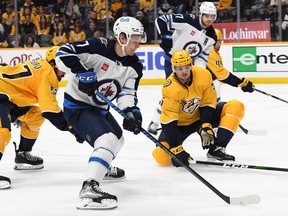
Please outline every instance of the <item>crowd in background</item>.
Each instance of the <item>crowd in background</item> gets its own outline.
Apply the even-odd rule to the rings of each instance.
[[[2,0],[0,7],[1,20],[0,29],[0,47],[43,47],[63,44],[68,42],[81,41],[87,38],[95,36],[107,36],[106,26],[106,0],[47,0],[43,1],[39,0],[17,0],[17,14],[15,14],[15,9],[14,0]],[[112,29],[114,21],[121,16],[131,16],[135,17],[141,21],[147,33],[148,43],[153,43],[155,32],[154,27],[155,13],[155,9],[157,16],[168,13],[196,13],[196,8],[195,1],[191,0],[158,0],[156,10],[154,7],[154,0],[112,0],[108,2],[109,10],[109,26],[108,35],[113,38]],[[279,41],[279,25],[282,29],[282,41],[288,41],[288,0],[281,0],[282,4],[282,18],[281,22],[279,21],[278,8],[278,0],[253,0],[249,1],[240,1],[241,21],[249,21],[270,20],[271,32],[271,41]],[[217,6],[218,14],[216,22],[231,22],[237,20],[236,0],[221,0],[217,1],[211,1]],[[15,21],[17,17],[17,25]]]

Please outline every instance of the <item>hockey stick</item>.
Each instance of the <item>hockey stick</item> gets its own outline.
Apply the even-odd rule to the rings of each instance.
[[[263,129],[249,129],[249,130],[244,127],[241,125],[239,125],[239,127],[245,134],[249,135],[262,136],[267,134],[268,133],[267,130]],[[157,131],[162,130],[162,128],[157,128]]]
[[[195,160],[191,158],[192,159],[188,161],[190,162],[188,163],[193,164],[210,165],[215,166],[228,167],[232,168],[249,169],[265,170],[274,171],[288,172],[288,168],[269,167],[265,166],[249,165],[245,164],[227,163],[220,162],[204,161]]]
[[[239,125],[239,127],[245,134],[249,135],[262,136],[267,134],[268,133],[267,130],[263,129],[257,129],[259,130],[255,129],[249,129],[249,130],[245,128],[241,125]]]
[[[226,203],[234,205],[239,205],[258,204],[260,201],[260,197],[257,195],[251,195],[239,197],[231,197],[227,196],[222,193],[202,177],[195,171],[190,167],[185,164],[167,148],[151,135],[144,129],[141,126],[140,131],[158,146],[169,155],[174,159],[183,167],[187,170],[210,189],[217,195],[225,201]],[[108,99],[99,92],[96,92],[96,95],[100,97],[103,100],[124,118],[126,117],[126,114]]]
[[[288,103],[288,101],[280,98],[276,96],[270,94],[258,89],[254,88],[254,90],[263,94],[267,96],[269,96],[273,98],[277,99],[283,102]]]

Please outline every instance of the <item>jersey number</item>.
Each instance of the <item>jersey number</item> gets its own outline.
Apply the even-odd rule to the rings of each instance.
[[[11,79],[17,79],[30,76],[32,75],[32,73],[30,69],[27,65],[22,66],[27,70],[25,71],[19,72],[15,74],[10,75],[6,74],[2,74],[3,79],[4,78]]]

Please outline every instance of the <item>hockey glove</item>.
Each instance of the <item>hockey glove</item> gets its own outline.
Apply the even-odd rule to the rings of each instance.
[[[213,131],[212,128],[211,124],[207,123],[203,123],[201,127],[199,128],[198,133],[200,135],[203,149],[208,149],[212,144],[213,146],[214,142],[215,136]]]
[[[91,71],[87,72],[85,72],[77,74],[77,75],[79,78],[79,80],[78,89],[83,92],[87,94],[89,95],[87,96],[92,96],[94,94],[97,87],[97,77],[95,72]]]
[[[245,78],[242,78],[242,81],[239,85],[238,83],[238,87],[239,87],[241,88],[243,92],[248,92],[252,93],[254,90],[254,84],[250,81]]]
[[[126,115],[126,116],[123,121],[123,128],[126,130],[133,132],[135,135],[140,133],[140,131],[142,124],[142,116],[139,108],[135,106],[133,107],[127,107],[127,108],[123,110]]]
[[[77,142],[82,143],[86,140],[84,139],[75,131],[74,130],[71,125],[67,125],[67,130],[75,136]]]
[[[169,150],[176,156],[178,160],[182,161],[185,165],[189,166],[189,164],[188,160],[190,156],[183,148],[182,145],[178,145],[177,147],[174,147]],[[173,166],[178,167],[182,166],[178,163],[178,161],[173,158],[171,158]]]
[[[172,47],[172,36],[170,35],[165,35],[162,37],[162,41],[160,45],[160,46],[164,51],[168,53],[171,49]]]

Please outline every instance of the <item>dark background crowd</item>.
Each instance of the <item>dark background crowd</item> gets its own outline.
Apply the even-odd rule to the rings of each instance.
[[[155,17],[163,14],[176,13],[197,13],[199,5],[203,1],[183,0],[158,0],[155,4],[154,0],[112,0],[106,3],[106,0],[35,0],[18,0],[15,5],[14,0],[2,0],[0,7],[1,20],[0,29],[0,47],[44,47],[63,44],[69,42],[81,41],[89,37],[98,36],[113,37],[112,28],[114,21],[121,16],[131,16],[135,17],[141,21],[147,33],[148,43],[158,43],[155,39],[155,27],[154,23]],[[251,21],[270,20],[271,36],[271,41],[280,41],[278,28],[282,28],[282,41],[288,41],[288,0],[256,0],[244,1],[240,1],[241,21]],[[217,7],[218,13],[216,22],[230,22],[237,21],[237,0],[220,0],[218,1],[212,1]],[[281,2],[281,13],[279,17],[279,2]],[[107,13],[110,18],[105,18]],[[105,11],[108,4],[108,12]]]

